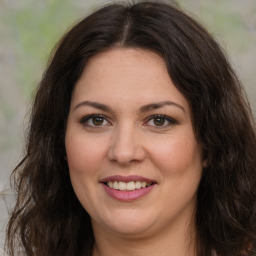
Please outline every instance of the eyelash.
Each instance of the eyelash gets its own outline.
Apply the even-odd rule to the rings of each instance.
[[[93,121],[93,118],[99,118],[103,120],[103,122],[107,122],[108,124],[108,126],[112,124],[108,121],[108,117],[107,119],[106,116],[98,114],[91,114],[93,115],[84,116],[86,117],[82,118],[81,122],[84,126],[89,127],[95,128],[99,128],[105,125],[99,125],[99,126],[91,124],[88,124],[90,120]]]
[[[151,125],[154,127],[161,128],[159,129],[164,128],[169,127],[169,126],[177,124],[178,122],[174,119],[165,115],[157,114],[158,115],[153,115],[148,118],[147,117],[146,123],[145,122],[144,126],[148,126],[145,124],[152,120],[157,119],[155,118],[163,119],[165,124],[167,122],[169,123],[164,125],[159,126],[155,125]]]
[[[155,127],[159,129],[169,127],[169,126],[177,124],[178,122],[174,119],[165,115],[157,114],[158,115],[153,115],[147,118],[145,123],[143,123],[143,126],[148,126]],[[100,128],[104,126],[110,126],[111,124],[111,122],[109,122],[107,117],[103,115],[99,114],[91,114],[93,115],[89,115],[82,118],[81,123],[82,124],[87,127],[92,128]],[[155,118],[163,119],[164,123],[164,125],[148,125],[147,123],[151,122],[149,121],[154,121]],[[102,124],[98,125],[93,124],[89,124],[90,121],[93,122],[93,118],[98,118],[102,119],[103,123],[107,121],[107,125]],[[165,123],[168,122],[167,124]]]

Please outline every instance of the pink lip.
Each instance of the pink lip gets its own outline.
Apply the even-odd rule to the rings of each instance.
[[[149,183],[156,183],[156,181],[154,180],[149,179],[141,176],[135,175],[125,176],[117,175],[113,175],[115,176],[110,176],[105,178],[100,181],[101,183],[105,183],[110,181],[114,182],[115,181],[121,181],[125,182],[134,181],[139,181],[144,182],[142,181]]]
[[[126,191],[116,190],[112,188],[109,187],[103,183],[102,183],[105,190],[108,195],[109,195],[113,198],[120,201],[127,202],[136,200],[142,197],[147,194],[153,189],[154,185],[154,184],[148,187],[143,188],[134,190],[132,191]]]
[[[125,202],[133,201],[138,199],[149,193],[152,190],[156,184],[152,184],[151,186],[139,189],[136,189],[132,191],[124,191],[116,190],[107,186],[105,183],[109,182],[107,181],[113,181],[111,182],[118,181],[128,182],[131,181],[144,181],[150,183],[157,183],[153,180],[151,180],[144,177],[135,175],[129,176],[122,176],[117,175],[113,176],[107,177],[101,180],[104,189],[108,195],[117,200]]]

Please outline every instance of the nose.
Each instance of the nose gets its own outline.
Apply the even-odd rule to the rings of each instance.
[[[121,128],[120,126],[120,128],[113,132],[111,139],[111,144],[109,148],[108,155],[108,159],[112,162],[116,163],[120,165],[130,165],[131,163],[140,162],[144,160],[146,156],[146,153],[144,148],[142,144],[142,141],[138,133],[135,128],[129,127],[130,128],[126,127]]]

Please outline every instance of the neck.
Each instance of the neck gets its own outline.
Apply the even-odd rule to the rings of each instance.
[[[124,235],[116,234],[111,231],[95,232],[95,244],[93,254],[93,256],[107,256],[111,255],[122,256],[142,256],[146,255],[151,256],[159,255],[164,256],[196,256],[195,249],[195,229],[193,225],[188,225],[186,229],[182,230],[180,229],[176,229],[174,226],[172,230],[168,228],[159,230],[158,232],[154,232],[154,235],[147,232],[146,236],[142,234]]]

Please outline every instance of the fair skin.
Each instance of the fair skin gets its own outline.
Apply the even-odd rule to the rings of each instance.
[[[168,74],[165,63],[161,57],[154,53],[146,50],[130,48],[115,48],[99,54],[90,59],[75,87],[72,97],[65,138],[66,151],[72,185],[79,200],[83,206],[90,215],[95,238],[94,256],[125,255],[160,255],[177,256],[194,255],[194,234],[195,229],[194,216],[196,208],[196,194],[201,177],[203,163],[200,148],[193,131],[190,108],[188,102],[173,84]],[[146,188],[142,188],[144,180],[148,183]]]

